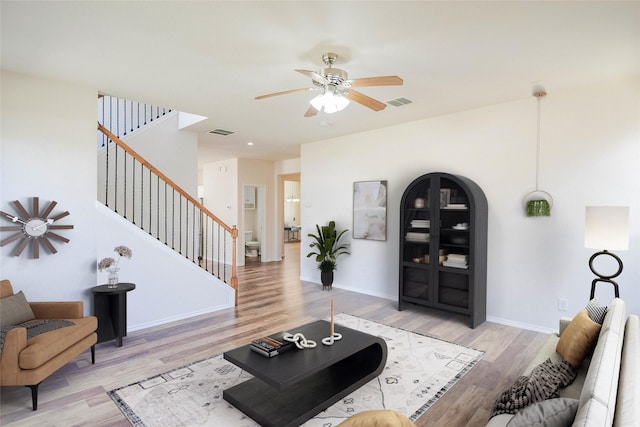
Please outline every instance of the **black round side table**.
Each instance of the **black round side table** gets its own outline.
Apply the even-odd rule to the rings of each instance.
[[[98,327],[97,331],[98,339],[98,343],[108,341],[115,338],[117,347],[121,347],[123,343],[123,337],[127,335],[127,292],[134,290],[137,286],[132,283],[119,283],[115,288],[108,285],[102,285],[91,288],[93,296],[93,310],[94,314],[98,319]]]

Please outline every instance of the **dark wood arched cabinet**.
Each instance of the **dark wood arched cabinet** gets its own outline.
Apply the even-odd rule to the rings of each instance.
[[[466,315],[470,318],[470,326],[474,328],[486,320],[487,233],[488,208],[486,196],[478,185],[466,177],[439,172],[426,174],[414,180],[406,189],[401,200],[400,217],[399,311],[410,303]]]

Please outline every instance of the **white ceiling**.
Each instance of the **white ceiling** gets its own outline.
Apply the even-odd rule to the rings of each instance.
[[[376,1],[197,1],[84,1],[1,1],[2,69],[87,85],[104,93],[206,116],[207,120],[192,127],[199,133],[200,163],[232,157],[282,159],[298,157],[300,144],[493,104],[529,98],[536,87],[544,87],[550,95],[565,88],[587,86],[598,81],[640,75],[640,2],[591,1],[565,2],[543,1],[486,2]],[[338,53],[337,67],[347,71],[350,78],[397,75],[404,79],[404,86],[358,88],[363,93],[384,102],[400,97],[411,99],[411,104],[375,112],[353,102],[341,113],[302,117],[314,92],[301,92],[257,101],[255,95],[311,86],[309,79],[293,70],[325,68],[320,57],[327,51]],[[216,127],[236,132],[226,137],[203,133]]]

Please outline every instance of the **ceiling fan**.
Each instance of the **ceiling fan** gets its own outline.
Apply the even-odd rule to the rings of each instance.
[[[332,113],[343,110],[352,100],[375,111],[383,110],[387,105],[353,89],[355,87],[402,85],[404,80],[397,76],[384,76],[353,79],[349,80],[346,71],[332,67],[337,58],[337,54],[329,52],[324,54],[322,58],[327,67],[317,71],[302,70],[298,69],[296,71],[312,79],[313,87],[295,89],[258,96],[254,99],[263,99],[275,96],[308,91],[320,91],[321,93],[310,101],[311,107],[305,112],[305,117],[315,116],[321,110],[327,113]]]

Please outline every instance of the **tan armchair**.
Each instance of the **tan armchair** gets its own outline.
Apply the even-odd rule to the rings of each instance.
[[[31,338],[27,338],[27,327],[15,327],[8,330],[5,335],[0,360],[0,386],[24,385],[32,390],[33,411],[37,410],[39,384],[46,378],[86,350],[90,348],[92,364],[95,364],[95,345],[97,341],[97,318],[93,316],[84,316],[83,301],[63,302],[32,302],[21,305],[21,298],[25,301],[21,292],[14,295],[13,289],[9,280],[1,280],[0,285],[0,302],[2,309],[0,316],[3,326],[10,325],[15,314],[18,318],[27,311],[26,320],[53,319],[63,319],[71,321],[73,325],[45,332]]]

